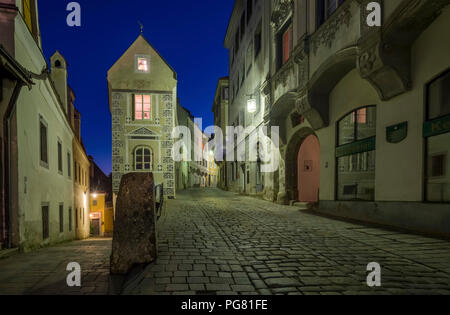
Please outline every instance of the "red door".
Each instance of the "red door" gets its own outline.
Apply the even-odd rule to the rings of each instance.
[[[305,139],[300,148],[298,156],[298,183],[299,201],[304,202],[312,202],[314,203],[319,201],[320,168],[320,145],[316,135],[310,135]]]

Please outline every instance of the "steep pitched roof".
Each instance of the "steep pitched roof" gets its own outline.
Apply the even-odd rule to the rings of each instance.
[[[156,53],[161,59],[168,67],[173,73],[174,75],[174,79],[177,80],[177,74],[175,70],[173,68],[150,42],[141,32],[137,38],[127,49],[117,60],[111,67],[109,70],[111,70],[117,64],[130,48],[134,46],[140,39],[143,39]]]

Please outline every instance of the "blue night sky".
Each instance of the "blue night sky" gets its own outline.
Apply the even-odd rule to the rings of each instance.
[[[82,135],[88,154],[93,156],[96,162],[108,175],[111,171],[111,119],[108,106],[107,71],[134,41],[139,34],[138,20],[144,24],[144,35],[178,73],[178,96],[183,106],[187,108],[197,117],[203,117],[203,127],[213,124],[212,103],[218,78],[228,75],[228,55],[223,42],[234,0],[196,0],[192,1],[180,0],[165,1],[161,0],[79,0],[82,11],[82,26],[71,28],[66,23],[68,0],[39,0],[39,14],[44,53],[47,59],[58,49],[65,57],[69,65],[69,83],[76,93],[76,106],[82,114]]]

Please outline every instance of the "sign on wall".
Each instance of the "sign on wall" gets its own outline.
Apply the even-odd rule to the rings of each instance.
[[[424,125],[424,137],[426,138],[450,132],[450,115],[431,121],[427,122]]]
[[[386,130],[386,134],[387,142],[389,143],[396,144],[401,142],[407,138],[408,134],[408,122],[404,122],[399,124],[387,127]]]
[[[336,157],[338,158],[342,157],[356,154],[366,152],[374,151],[376,148],[376,137],[373,137],[366,139],[341,146],[336,148]]]

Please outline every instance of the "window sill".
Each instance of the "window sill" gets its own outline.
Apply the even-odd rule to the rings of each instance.
[[[40,165],[41,167],[46,169],[49,170],[49,164],[43,161],[40,161]]]

